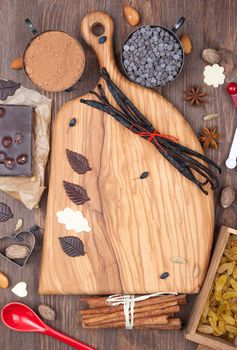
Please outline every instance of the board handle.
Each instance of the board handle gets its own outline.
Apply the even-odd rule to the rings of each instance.
[[[115,61],[113,51],[113,41],[114,23],[111,17],[107,13],[98,11],[96,12],[92,12],[87,15],[82,19],[81,26],[81,33],[84,39],[88,45],[92,47],[96,54],[100,65],[100,67],[104,67],[109,68],[108,65],[111,65],[115,67]],[[96,34],[96,30],[100,30],[99,34]]]

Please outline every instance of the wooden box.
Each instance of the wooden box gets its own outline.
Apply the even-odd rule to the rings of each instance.
[[[227,243],[228,239],[231,234],[237,235],[237,230],[223,226],[222,226],[220,230],[217,242],[214,251],[204,283],[200,293],[197,298],[194,305],[187,328],[186,339],[201,344],[198,346],[198,350],[206,350],[210,349],[221,350],[236,350],[237,346],[221,338],[209,335],[204,334],[197,331],[197,329],[201,315],[210,292],[213,282]]]

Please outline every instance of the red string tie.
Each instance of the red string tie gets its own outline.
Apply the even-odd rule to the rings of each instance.
[[[145,131],[138,133],[139,136],[144,137],[148,137],[147,141],[152,142],[155,137],[158,137],[174,141],[175,142],[179,141],[178,140],[176,137],[169,135],[164,134],[160,134],[157,130],[155,130],[151,133],[147,131]]]

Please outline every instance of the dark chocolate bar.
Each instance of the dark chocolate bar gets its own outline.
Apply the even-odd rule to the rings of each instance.
[[[32,107],[19,105],[0,105],[0,176],[31,176],[32,174],[31,167],[32,169],[32,133],[33,111]]]

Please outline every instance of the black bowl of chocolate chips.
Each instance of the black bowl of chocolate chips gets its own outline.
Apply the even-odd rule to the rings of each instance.
[[[143,86],[150,87],[160,87],[168,84],[177,79],[183,67],[184,61],[184,54],[181,42],[176,34],[177,30],[183,25],[185,18],[181,17],[176,24],[171,30],[165,27],[158,25],[147,25],[139,27],[130,34],[123,45],[122,54],[122,64],[124,72],[130,80]]]

